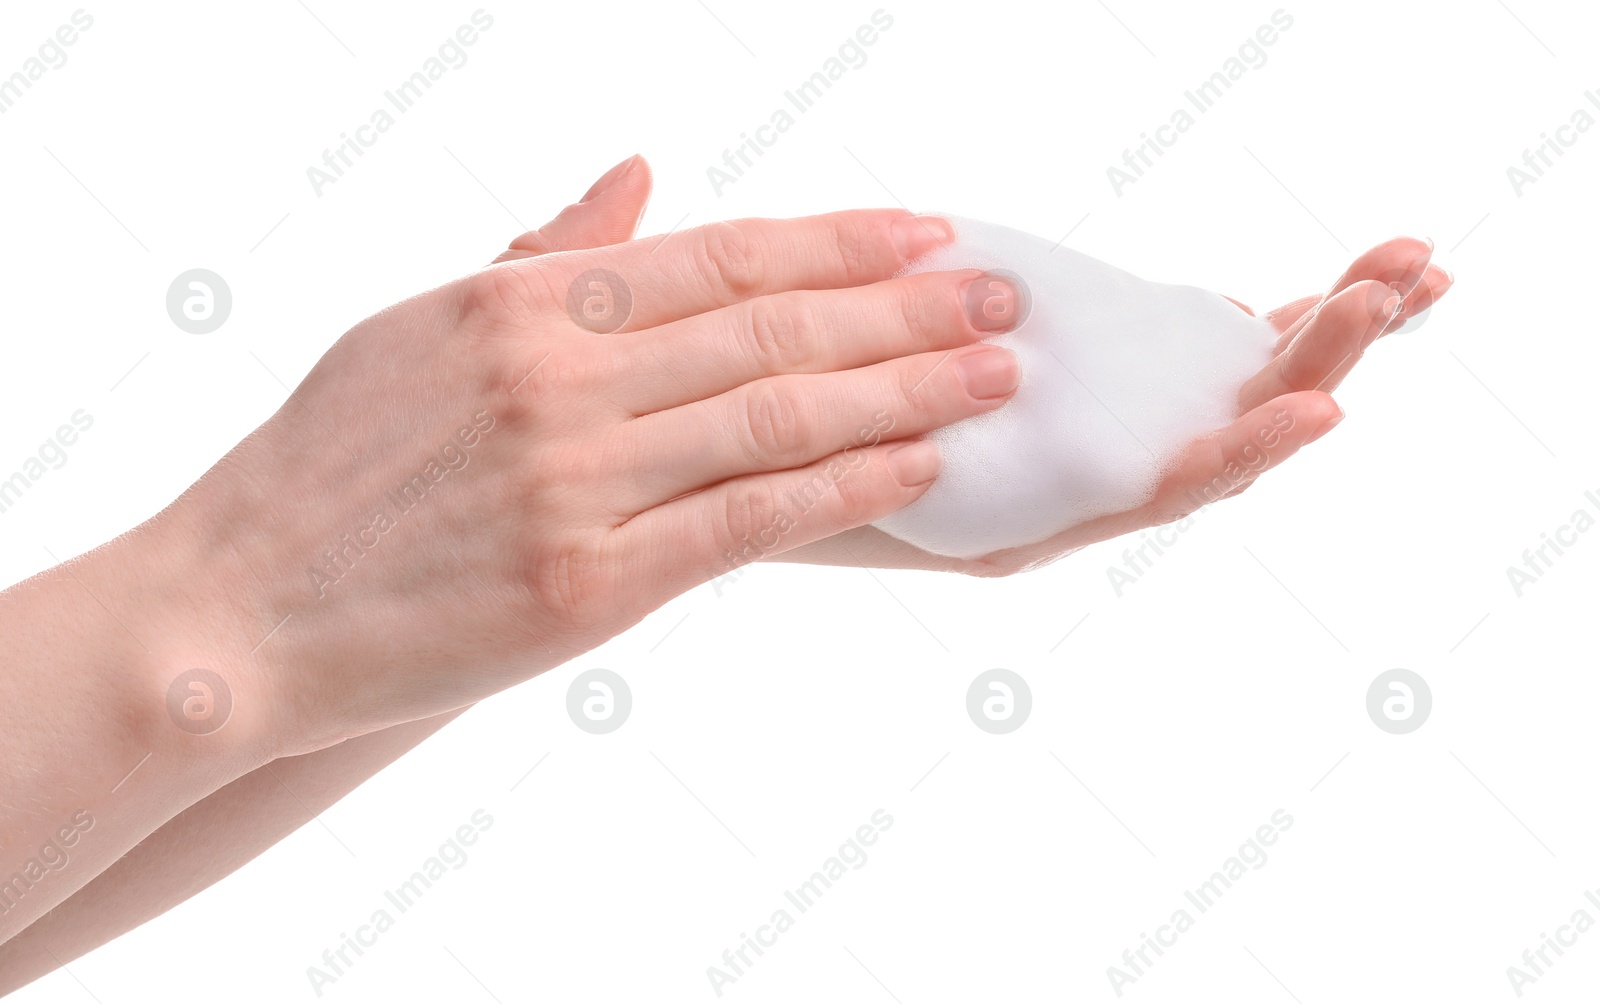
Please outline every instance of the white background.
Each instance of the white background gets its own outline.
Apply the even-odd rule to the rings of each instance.
[[[259,5],[125,3],[88,8],[94,27],[0,119],[4,366],[0,368],[0,471],[9,474],[80,407],[95,425],[0,523],[0,574],[10,583],[106,540],[157,511],[270,413],[340,332],[370,312],[477,267],[636,150],[651,159],[658,184],[643,233],[744,215],[788,216],[870,204],[942,209],[1023,227],[1154,279],[1208,286],[1264,308],[1325,287],[1357,251],[1399,232],[1433,237],[1459,283],[1420,331],[1381,342],[1337,395],[1349,418],[1245,497],[1211,509],[1121,598],[1106,578],[1128,541],[1096,545],[1044,571],[992,582],[935,574],[765,566],[682,597],[603,648],[479,707],[252,864],[181,907],[16,995],[17,1001],[311,1001],[307,970],[480,807],[495,819],[462,868],[440,881],[323,1000],[717,1000],[705,974],[880,807],[895,821],[852,870],[723,996],[744,1001],[1116,1000],[1106,973],[1279,808],[1294,817],[1262,868],[1250,872],[1123,997],[1154,1001],[1514,1001],[1506,970],[1600,887],[1593,629],[1600,532],[1587,535],[1519,598],[1505,574],[1600,488],[1592,440],[1596,329],[1583,298],[1593,286],[1599,128],[1518,195],[1505,172],[1598,91],[1595,11],[1549,0],[1287,5],[1294,26],[1145,176],[1118,196],[1105,172],[1271,17],[1275,3],[904,3],[873,47],[745,176],[717,196],[705,172],[870,19],[877,3],[499,3],[476,46],[340,180],[317,196],[305,172],[471,17],[476,4],[274,0]],[[632,718],[609,736],[579,732],[563,706],[571,678],[595,665],[621,672],[633,689]],[[1380,732],[1364,710],[1368,683],[1391,667],[1413,668],[1432,684],[1433,716],[1409,736]],[[1017,733],[992,737],[966,718],[967,685],[991,667],[1010,667],[1032,685],[1033,715]],[[217,271],[233,288],[233,316],[210,336],[178,331],[163,308],[168,283],[195,266]],[[45,1],[0,14],[0,74],[10,75],[77,7]],[[1524,996],[1567,1002],[1600,984],[1600,933],[1588,933]]]

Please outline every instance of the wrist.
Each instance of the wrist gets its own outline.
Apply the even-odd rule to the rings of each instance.
[[[277,619],[256,630],[266,615],[258,607],[250,569],[240,564],[226,535],[204,515],[202,505],[179,501],[142,526],[83,557],[74,570],[84,588],[124,601],[125,611],[111,597],[103,601],[133,656],[131,670],[117,674],[131,729],[151,752],[232,778],[299,749],[296,720],[279,658],[263,657],[263,641]]]

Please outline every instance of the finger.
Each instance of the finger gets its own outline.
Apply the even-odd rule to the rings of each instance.
[[[985,309],[987,297],[1018,296],[1003,280],[972,270],[956,272],[928,272],[844,290],[785,292],[755,299],[645,331],[616,335],[617,374],[614,397],[640,415],[711,397],[760,378],[787,373],[819,373],[850,369],[916,353],[959,348],[1009,325],[1014,312]]]
[[[1304,390],[1332,391],[1359,359],[1366,348],[1392,324],[1402,299],[1388,286],[1376,280],[1368,280],[1348,287],[1322,305],[1298,332],[1289,346],[1275,357],[1240,389],[1240,408],[1246,410],[1284,394]]]
[[[564,209],[554,220],[542,227],[519,236],[495,259],[496,263],[560,251],[577,250],[604,247],[632,239],[649,198],[652,182],[648,165],[640,155],[634,155],[613,167],[594,183],[582,199]]]
[[[1374,247],[1356,258],[1319,302],[1325,302],[1359,282],[1377,281],[1389,286],[1403,297],[1410,297],[1422,282],[1433,250],[1432,242],[1408,237],[1392,239]],[[1288,347],[1317,309],[1314,304],[1310,310],[1305,310],[1294,320],[1278,325],[1281,333],[1274,350],[1278,354]],[[1288,306],[1295,307],[1305,303],[1302,299]]]
[[[1425,271],[1422,281],[1405,300],[1400,316],[1400,325],[1388,328],[1384,334],[1389,335],[1405,331],[1409,327],[1414,327],[1421,315],[1435,303],[1454,285],[1454,275],[1435,264],[1430,264]]]
[[[859,286],[889,278],[908,261],[954,239],[949,223],[934,217],[915,216],[904,210],[855,210],[793,220],[751,219],[717,223],[603,249],[580,251],[509,263],[530,286],[530,302],[554,303],[554,312],[561,312],[573,285],[600,281],[607,308],[602,333],[644,329],[769,294],[793,290],[820,290]]]
[[[1015,390],[1019,377],[1016,356],[1005,348],[984,344],[945,353],[924,353],[866,367],[825,374],[792,374],[758,380],[707,400],[637,418],[625,424],[615,441],[631,474],[627,497],[617,500],[635,513],[692,491],[741,475],[802,467],[848,446],[860,447],[916,435],[1001,406]]]
[[[1284,395],[1252,408],[1229,426],[1193,443],[1176,469],[1159,486],[1150,516],[1154,524],[1164,524],[1247,488],[1256,479],[1332,429],[1344,416],[1329,394],[1307,390]]]
[[[1273,354],[1274,358],[1283,353],[1293,342],[1304,328],[1315,316],[1321,305],[1325,302],[1325,298],[1319,296],[1312,305],[1291,322],[1282,328],[1274,345]]]
[[[1397,237],[1379,244],[1356,258],[1325,295],[1325,300],[1359,282],[1373,279],[1396,286],[1396,291],[1406,295],[1420,280],[1433,252],[1432,241],[1409,237]]]
[[[650,509],[617,528],[618,552],[633,564],[628,573],[664,582],[673,593],[680,592],[744,565],[882,518],[919,498],[939,471],[938,447],[924,440],[846,450],[798,470],[744,476]]]
[[[1281,334],[1309,312],[1325,298],[1321,295],[1310,295],[1291,302],[1266,313],[1265,318]]]

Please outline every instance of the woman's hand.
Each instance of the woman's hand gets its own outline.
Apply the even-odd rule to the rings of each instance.
[[[777,560],[876,567],[950,570],[985,576],[1004,575],[1044,565],[1091,543],[1180,519],[1201,507],[1244,491],[1262,474],[1330,430],[1344,416],[1330,395],[1374,341],[1428,308],[1449,289],[1453,277],[1430,261],[1432,244],[1398,237],[1359,256],[1326,294],[1299,299],[1265,315],[1280,333],[1273,359],[1240,390],[1238,419],[1227,427],[1194,442],[1174,470],[1161,481],[1152,499],[1139,507],[1079,524],[1041,543],[966,560],[928,553],[873,527],[861,527],[780,555]]]
[[[675,595],[732,567],[863,525],[917,499],[938,470],[934,446],[901,440],[1002,405],[1017,384],[1014,356],[988,345],[961,305],[975,271],[889,277],[950,232],[942,221],[887,210],[848,212],[792,221],[747,220],[590,250],[542,254],[536,240],[487,269],[386,310],[353,328],[316,365],[280,411],[138,535],[139,555],[191,580],[183,606],[205,615],[164,622],[150,697],[164,717],[169,681],[192,666],[219,673],[232,699],[232,722],[215,736],[264,758],[312,751],[351,736],[458,708],[561,663],[620,632]]]

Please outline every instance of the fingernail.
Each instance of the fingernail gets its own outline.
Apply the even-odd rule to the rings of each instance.
[[[1311,438],[1307,441],[1308,445],[1325,435],[1335,427],[1344,419],[1345,415],[1341,407],[1336,404],[1335,406],[1336,410],[1334,415],[1328,419],[1319,427]]]
[[[937,445],[929,441],[915,441],[892,449],[887,456],[888,469],[898,482],[907,487],[919,486],[932,480],[937,474],[941,466],[941,459]]]
[[[979,330],[993,332],[1008,330],[1015,326],[1020,309],[1021,297],[1012,283],[991,273],[986,273],[966,283],[962,288],[961,296],[969,322]]]
[[[598,179],[579,202],[579,204],[585,203],[601,195],[615,183],[632,170],[639,159],[639,155],[635,154],[614,166]]]
[[[908,260],[919,257],[954,241],[953,226],[938,216],[920,215],[899,218],[893,223],[891,228],[894,244],[901,257]]]
[[[992,399],[1008,395],[1018,386],[1020,374],[1016,356],[1009,350],[996,346],[982,345],[965,351],[957,363],[958,374],[967,392],[976,399]]]
[[[1425,244],[1428,249],[1412,258],[1400,279],[1389,284],[1391,289],[1403,297],[1409,297],[1425,280],[1426,270],[1434,250],[1434,242],[1428,238],[1409,238]]]

